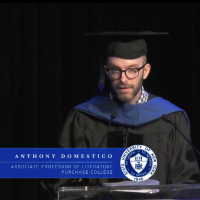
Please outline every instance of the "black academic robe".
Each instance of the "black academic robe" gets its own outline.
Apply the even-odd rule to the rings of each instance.
[[[119,116],[111,123],[108,134],[103,141],[101,148],[127,148],[133,145],[142,144],[150,148],[155,154],[157,158],[157,170],[151,178],[157,180],[162,184],[180,183],[194,178],[195,174],[199,174],[199,170],[194,153],[192,148],[184,138],[180,134],[173,125],[164,121],[161,117],[162,114],[168,114],[170,119],[190,141],[190,128],[189,121],[185,112],[167,101],[166,107],[165,103],[158,107],[158,102],[156,101],[155,106],[151,102],[148,113],[143,112],[149,108],[145,107],[143,111],[141,107],[148,105],[147,103],[137,105],[137,110],[132,104],[134,113],[130,115],[131,106],[126,110],[123,106],[119,108],[110,105],[106,108],[107,103],[103,102],[103,111],[94,111],[95,113],[90,112],[95,108],[90,109],[86,108],[88,104],[81,105],[72,110],[67,119],[59,142],[62,147],[71,148],[97,148],[106,132],[110,118],[110,114],[113,109],[118,109],[118,115],[124,115],[122,120]],[[59,181],[51,185],[55,191],[59,186],[65,186],[94,183],[95,184],[101,184],[104,182],[122,181],[122,179],[105,179],[59,179]],[[156,97],[150,94],[149,102]],[[125,121],[130,117],[134,123]],[[108,112],[109,117],[105,117],[105,112]],[[126,116],[124,113],[130,113]],[[109,104],[112,100],[108,100]],[[150,119],[148,115],[152,115]],[[120,124],[120,120],[124,122]]]

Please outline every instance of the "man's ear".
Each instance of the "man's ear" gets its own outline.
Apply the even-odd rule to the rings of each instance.
[[[146,79],[147,78],[149,74],[151,69],[151,65],[148,63],[147,63],[144,68],[143,79]]]
[[[105,68],[106,75],[108,75],[107,70],[108,69],[106,65],[104,65],[104,70]]]

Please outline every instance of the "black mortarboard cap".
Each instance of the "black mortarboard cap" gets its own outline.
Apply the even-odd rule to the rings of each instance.
[[[108,57],[116,57],[124,59],[135,59],[147,54],[147,46],[146,42],[147,38],[152,38],[152,36],[165,35],[169,34],[166,32],[156,32],[148,31],[136,32],[124,31],[122,32],[103,32],[89,33],[85,33],[86,36],[96,36],[94,37],[98,39],[100,45],[102,45],[100,50],[105,62]],[[105,73],[104,69],[102,69],[100,75],[99,88],[100,92],[104,90],[105,78]]]
[[[104,40],[103,41],[104,47],[102,48],[103,52],[103,56],[106,58],[112,56],[112,57],[116,57],[124,59],[135,59],[147,54],[147,45],[145,40],[148,36],[155,35],[165,35],[169,33],[165,32],[153,32],[149,31],[137,32],[130,32],[127,31],[123,32],[108,32],[88,33],[84,34],[87,36],[96,36],[100,37],[100,41]]]

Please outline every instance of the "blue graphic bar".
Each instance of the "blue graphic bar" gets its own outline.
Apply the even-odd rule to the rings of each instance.
[[[120,167],[120,160],[123,153],[126,149],[124,148],[0,148],[0,178],[126,178]]]

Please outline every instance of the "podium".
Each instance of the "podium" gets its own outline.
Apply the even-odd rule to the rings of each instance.
[[[58,192],[57,200],[122,200],[145,199],[200,199],[200,184],[170,184],[168,185],[162,185],[130,186],[88,186],[66,187],[59,187]]]

